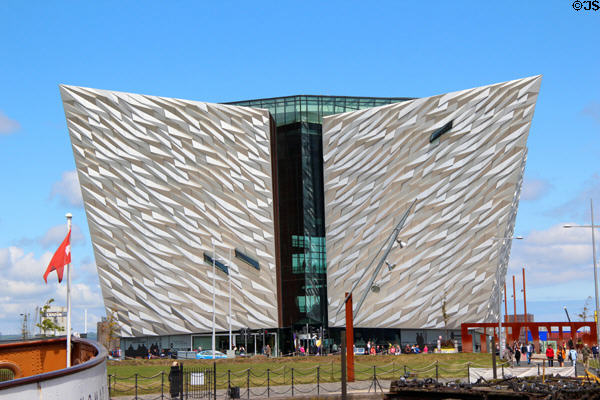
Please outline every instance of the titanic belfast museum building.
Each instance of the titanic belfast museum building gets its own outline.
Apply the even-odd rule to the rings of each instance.
[[[344,324],[343,297],[364,274],[370,278],[382,247],[407,209],[414,203],[399,236],[406,245],[393,247],[385,261],[395,268],[383,268],[375,277],[371,288],[365,278],[356,285],[355,296],[370,293],[354,317],[357,345],[369,339],[400,343],[415,343],[418,336],[429,342],[443,330],[457,330],[462,322],[489,322],[498,321],[500,286],[504,282],[527,154],[527,139],[542,78],[535,76],[424,98],[384,98],[299,95],[219,104],[61,85],[60,89],[85,207],[105,308],[117,318],[122,347],[209,348],[214,319],[218,350],[228,348],[230,326],[236,343],[257,352],[267,343],[280,352],[291,352],[294,341],[307,337],[306,330],[325,335],[327,344],[336,341]]]

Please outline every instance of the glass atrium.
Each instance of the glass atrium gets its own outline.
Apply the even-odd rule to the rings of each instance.
[[[297,95],[293,96],[232,102],[227,104],[268,109],[276,126],[275,160],[278,192],[275,197],[278,202],[279,244],[281,284],[280,311],[282,327],[294,329],[308,325],[315,327],[327,328],[326,254],[325,234],[322,130],[322,120],[324,116],[380,106],[410,100],[410,98],[383,98]]]

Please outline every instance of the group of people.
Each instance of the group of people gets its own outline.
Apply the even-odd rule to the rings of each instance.
[[[531,359],[535,349],[532,343],[527,344],[519,342],[513,342],[513,346],[506,346],[504,358],[508,360],[514,360],[519,367],[522,356],[526,357],[527,361],[527,365],[531,363]]]
[[[576,345],[570,340],[568,345],[565,343],[558,345],[556,351],[551,343],[547,346],[545,352],[549,367],[553,367],[555,359],[560,367],[564,366],[566,361],[570,361],[572,366],[576,365],[577,360],[581,360],[586,367],[588,367],[590,358],[598,359],[598,345],[591,348],[586,344],[580,344]],[[535,346],[531,343],[513,342],[511,346],[507,345],[503,357],[510,361],[514,361],[515,365],[520,366],[521,359],[526,356],[527,364],[530,364],[533,356],[536,352]],[[542,353],[541,344],[538,352]]]
[[[546,350],[546,356],[548,360],[548,364],[551,368],[554,364],[554,358],[556,357],[560,367],[564,366],[564,361],[571,361],[571,365],[575,366],[578,359],[582,361],[584,366],[587,368],[589,367],[589,361],[592,356],[596,359],[598,358],[598,347],[594,345],[591,350],[588,345],[589,344],[580,345],[578,351],[577,346],[573,346],[572,342],[571,342],[568,349],[565,343],[557,346],[556,353],[554,350],[553,346],[549,345]]]
[[[389,343],[387,346],[381,345],[375,345],[375,342],[368,341],[366,345],[365,354],[373,355],[380,354],[394,355],[405,354],[412,354],[427,353],[430,351],[426,343],[422,348],[419,344],[415,344],[411,345],[407,344],[403,347],[397,344],[393,344]]]

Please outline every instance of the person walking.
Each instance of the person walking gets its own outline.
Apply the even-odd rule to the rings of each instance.
[[[577,352],[572,346],[569,351],[569,359],[571,360],[572,364],[572,366],[575,366],[576,364],[577,356]]]
[[[521,355],[520,346],[518,345],[516,345],[514,349],[514,354],[517,367],[518,366],[520,366],[520,361]]]
[[[521,353],[522,357],[527,358],[527,345],[523,342],[521,345]]]
[[[533,351],[533,345],[534,344],[530,343],[528,344],[527,345],[527,363],[530,364],[531,362],[532,355]]]
[[[557,350],[557,359],[560,367],[563,367],[564,358],[565,354],[564,348],[562,346],[558,345]]]
[[[549,367],[553,367],[554,353],[554,349],[553,351],[552,345],[549,345],[546,350],[546,355],[548,359],[548,363]]]
[[[589,368],[589,359],[591,354],[591,350],[589,348],[587,342],[582,349],[581,354],[582,352],[582,358],[584,366],[586,369]]]

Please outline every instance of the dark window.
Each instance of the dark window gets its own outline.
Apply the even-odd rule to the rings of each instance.
[[[250,265],[260,271],[260,267],[259,262],[248,256],[236,249],[235,250],[235,257],[236,257]]]
[[[431,144],[433,142],[440,137],[445,133],[451,130],[453,126],[453,121],[450,121],[443,126],[432,133],[429,140]]]
[[[214,265],[225,273],[228,274],[228,266],[227,266],[219,261],[217,259],[214,264],[216,264]],[[205,252],[204,255],[204,261],[211,265],[213,264],[213,258],[207,254]]]

